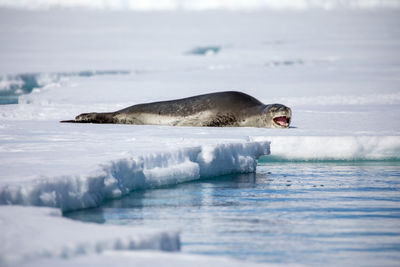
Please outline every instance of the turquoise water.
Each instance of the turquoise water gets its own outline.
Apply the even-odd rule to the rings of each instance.
[[[256,173],[225,176],[154,189],[135,192],[121,199],[106,202],[99,208],[68,213],[64,215],[78,220],[109,224],[130,225],[165,229],[172,228],[181,230],[182,252],[189,253],[229,256],[240,259],[263,262],[280,263],[297,263],[309,265],[350,266],[400,266],[400,161],[310,162],[301,161],[293,162],[275,160],[269,163],[268,158],[260,161]]]
[[[202,55],[202,56],[210,54],[216,54],[220,52],[221,48],[220,46],[207,46],[203,47],[197,47],[191,50],[188,54],[197,55]]]

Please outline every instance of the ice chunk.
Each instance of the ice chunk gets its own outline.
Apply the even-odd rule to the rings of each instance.
[[[61,217],[61,211],[50,208],[46,208],[11,206],[0,206],[0,240],[2,241],[0,245],[0,265],[11,266],[17,266],[23,263],[31,262],[42,258],[62,258],[66,259],[80,255],[96,254],[111,250],[135,250],[139,249],[173,251],[178,251],[180,247],[179,233],[175,231],[171,231],[137,228],[139,227],[101,225],[85,223],[74,221]]]
[[[172,184],[199,179],[205,177],[224,175],[234,173],[255,172],[258,157],[269,153],[269,141],[250,142],[242,130],[229,137],[224,129],[210,129],[199,138],[198,133],[205,131],[200,128],[183,128],[146,126],[61,124],[57,122],[14,123],[8,122],[2,131],[4,141],[0,143],[0,154],[3,159],[0,163],[0,203],[57,207],[64,211],[98,206],[103,200],[122,196],[136,189]]]
[[[270,159],[301,160],[359,160],[400,160],[400,137],[396,136],[284,136],[275,136],[273,137],[255,137],[254,140],[269,140],[271,143],[271,153],[272,157],[265,157],[261,160],[266,161]]]

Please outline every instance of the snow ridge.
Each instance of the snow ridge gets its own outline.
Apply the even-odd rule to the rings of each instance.
[[[67,211],[98,206],[104,199],[116,198],[127,194],[133,190],[149,188],[164,185],[169,185],[208,177],[238,173],[254,172],[257,164],[257,158],[262,155],[269,154],[269,142],[263,141],[261,142],[225,143],[213,145],[206,145],[180,149],[175,151],[123,158],[100,165],[96,170],[89,173],[70,175],[62,175],[55,177],[38,177],[27,181],[11,182],[0,184],[0,204],[15,204],[41,206],[58,207],[63,211]]]

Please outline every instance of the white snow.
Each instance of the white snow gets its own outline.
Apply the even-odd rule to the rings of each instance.
[[[258,157],[269,153],[269,141],[249,142],[247,136],[240,132],[236,135],[227,136],[226,131],[208,131],[201,128],[184,128],[120,125],[103,125],[61,124],[57,122],[48,122],[37,121],[33,122],[2,122],[0,152],[1,158],[0,167],[2,171],[0,175],[0,204],[17,204],[60,207],[63,211],[98,206],[104,199],[118,197],[138,188],[145,188],[193,180],[205,177],[223,175],[239,172],[255,172]]]
[[[223,9],[236,10],[240,9],[253,10],[261,8],[278,9],[299,9],[320,8],[324,9],[341,8],[349,8],[354,9],[359,8],[396,7],[400,6],[399,2],[395,0],[347,0],[345,1],[331,0],[240,0],[151,0],[70,0],[0,0],[0,6],[36,9],[45,9],[57,7],[72,8],[82,7],[94,9],[101,9],[118,10],[125,9],[141,11],[158,10],[204,10]]]
[[[255,137],[254,140],[263,140],[268,139],[271,143],[271,153],[273,159],[304,160],[400,160],[400,138],[397,136],[271,136],[269,137]],[[268,161],[269,156],[262,159]]]
[[[63,218],[60,211],[56,209],[46,208],[11,206],[0,206],[0,240],[2,241],[0,245],[0,266],[18,266],[26,263],[30,264],[36,260],[46,258],[62,258],[66,259],[75,257],[79,255],[95,254],[111,250],[135,250],[139,249],[171,251],[178,251],[180,247],[179,233],[175,231],[160,230],[137,228],[125,226],[117,226],[83,223]]]
[[[301,7],[302,10],[212,11],[183,11],[227,8],[236,10],[246,2],[176,1],[161,2],[127,1],[122,2],[98,1],[0,1],[0,6],[38,8],[34,11],[0,8],[0,73],[4,78],[0,82],[0,93],[7,93],[13,84],[21,86],[20,74],[35,73],[38,86],[31,94],[19,96],[19,105],[0,105],[0,203],[56,207],[64,211],[97,206],[105,199],[118,197],[138,188],[147,188],[237,172],[254,172],[259,155],[267,155],[261,160],[400,160],[400,97],[399,93],[400,75],[400,14],[398,9],[357,9],[364,6],[398,7],[398,1],[249,1],[246,7]],[[151,252],[122,253],[109,250],[124,249],[160,249],[175,250],[179,248],[178,234],[170,230],[136,229],[83,224],[61,218],[59,211],[47,208],[4,206],[0,207],[1,242],[0,264],[53,266],[58,265],[92,265],[104,260],[122,265],[131,262],[147,265],[155,265],[165,261],[182,265],[195,260],[200,265],[238,265],[242,263],[176,254],[168,255]],[[73,124],[62,124],[58,121],[70,119],[82,112],[113,111],[138,103],[171,99],[224,90],[243,91],[266,103],[278,102],[290,106],[293,112],[292,128],[283,130],[248,128],[214,128]],[[199,47],[213,47],[218,51],[209,56],[187,53]],[[98,10],[55,9],[41,10],[54,5],[62,6],[98,7]],[[315,8],[341,7],[332,12]],[[150,12],[132,12],[125,9],[154,10]],[[93,74],[88,77],[78,74],[88,70]],[[176,10],[169,12],[154,12],[160,9]],[[120,10],[111,12],[107,8]]]
[[[61,266],[94,266],[99,267],[106,266],[122,267],[127,266],[136,266],[157,267],[161,266],[172,267],[186,266],[195,267],[207,267],[211,266],[228,267],[243,267],[241,266],[253,267],[262,266],[266,267],[283,266],[280,264],[254,263],[235,260],[227,258],[217,257],[211,257],[196,255],[172,253],[167,253],[151,251],[142,251],[138,252],[134,251],[106,251],[100,254],[75,257],[71,259],[65,260],[59,258],[40,260],[26,266]],[[287,264],[284,266],[303,266],[296,264]]]

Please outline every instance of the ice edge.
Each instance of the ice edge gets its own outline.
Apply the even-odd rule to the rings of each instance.
[[[20,183],[7,183],[0,185],[0,204],[11,204],[56,207],[64,211],[68,211],[99,206],[104,200],[121,197],[136,189],[142,189],[174,184],[209,177],[239,173],[255,172],[258,158],[262,155],[268,155],[270,151],[270,141],[259,141],[257,142],[225,143],[214,145],[205,145],[180,149],[170,152],[158,153],[119,159],[99,165],[95,172],[70,176],[62,175],[55,177],[43,177]]]

